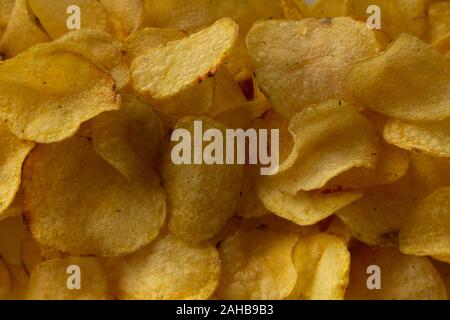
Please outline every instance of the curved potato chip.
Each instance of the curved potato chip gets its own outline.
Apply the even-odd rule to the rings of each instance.
[[[6,264],[3,260],[1,256],[0,257],[0,299],[3,299],[10,292],[11,288],[11,280],[9,272]]]
[[[0,254],[7,263],[19,265],[21,264],[21,243],[26,229],[23,223],[21,215],[16,217],[10,217],[6,219],[0,221]]]
[[[153,300],[157,299],[178,300],[208,299],[214,292],[219,281],[220,273],[220,259],[216,248],[209,244],[189,245],[171,235],[165,235],[147,247],[131,255],[124,258],[121,265],[119,265],[118,278],[113,280],[116,284],[118,292],[118,299],[125,299]]]
[[[0,3],[0,26],[4,28],[6,28],[9,22],[11,13],[12,13],[14,5],[17,0],[1,0]]]
[[[101,2],[105,8],[108,13],[119,19],[122,29],[128,34],[136,30],[141,27],[144,21],[145,15],[144,0],[101,0]]]
[[[350,245],[352,240],[352,236],[350,230],[342,221],[338,216],[332,216],[330,219],[330,224],[326,227],[325,231],[330,234],[335,235],[341,238],[345,241],[346,244]]]
[[[99,31],[108,31],[108,18],[107,13],[102,3],[97,0],[27,0],[31,9],[38,18],[43,27],[52,39],[56,39],[70,31],[70,30],[67,26],[69,16],[74,14],[75,11],[68,11],[74,6],[78,6],[81,14],[81,22],[80,24],[82,29],[93,29]]]
[[[51,41],[46,33],[39,26],[36,21],[36,17],[29,10],[26,0],[17,0],[11,14],[11,18],[0,42],[0,50],[6,58],[11,58],[33,46],[39,43]]]
[[[195,162],[176,164],[172,161],[172,154],[180,151],[180,147],[188,144],[187,149],[182,151],[183,155],[187,151],[193,155],[194,146],[182,136],[179,143],[171,142],[163,160],[161,171],[163,182],[167,195],[169,219],[169,229],[176,236],[188,242],[200,242],[216,235],[225,225],[227,221],[233,214],[239,198],[243,174],[243,165],[205,164],[193,164]],[[224,135],[225,129],[221,124],[209,118],[205,117],[196,119],[187,117],[180,120],[176,125],[175,130],[179,129],[197,139],[202,138],[194,136],[199,134],[194,132],[194,121],[201,121],[203,130],[214,128],[220,130]],[[207,145],[204,141],[203,148]]]
[[[367,28],[365,24],[347,17],[320,20],[314,19],[303,19],[299,21],[264,21],[255,24],[247,36],[247,45],[256,70],[256,77],[261,88],[273,105],[276,111],[288,118],[301,111],[308,105],[318,103],[330,99],[340,99],[352,101],[351,96],[344,90],[342,79],[347,65],[362,59],[376,55],[380,50],[380,46],[373,32]]]
[[[344,80],[345,86],[355,97],[363,105],[376,112],[392,117],[404,120],[419,121],[442,120],[450,115],[450,88],[449,84],[450,74],[450,61],[419,39],[403,33],[384,53],[376,57],[349,66]]]
[[[42,245],[73,255],[115,256],[133,252],[150,243],[157,235],[165,219],[165,194],[159,183],[159,179],[154,172],[148,171],[129,181],[99,156],[87,139],[77,136],[59,143],[47,145],[39,145],[30,156],[25,166],[24,175],[26,222],[35,239]]]
[[[357,300],[446,300],[447,296],[446,289],[442,279],[436,269],[427,257],[420,257],[404,255],[395,249],[369,247],[362,245],[358,245],[351,250],[351,260],[350,281],[346,294],[346,299]],[[382,272],[381,276],[382,280],[381,288],[377,290],[370,290],[367,285],[368,277],[367,268],[371,266],[378,266]]]
[[[293,259],[298,275],[296,284],[288,299],[305,300],[343,300],[349,279],[350,263],[350,254],[343,239],[334,235],[323,233],[317,234],[300,238],[295,247],[293,253]]]
[[[82,123],[105,111],[118,109],[120,105],[120,97],[114,91],[114,82],[108,75],[83,58],[70,52],[58,50],[57,45],[47,44],[40,44],[12,59],[1,62],[0,75],[0,117],[14,134],[20,138],[43,143],[49,143],[63,140],[74,135]]]
[[[238,26],[235,22],[228,18],[224,18],[207,28],[178,41],[169,42],[165,45],[149,49],[142,55],[133,60],[131,67],[131,73],[135,89],[141,94],[157,99],[170,98],[215,74],[234,46],[238,35]]]
[[[450,2],[446,1],[440,1],[435,3],[431,3],[428,8],[428,12],[429,30],[430,41],[433,42],[441,38],[450,32]]]
[[[17,193],[18,193],[21,181],[22,165],[27,156],[34,147],[34,143],[23,141],[13,135],[3,122],[0,122],[0,220],[10,214],[5,212],[13,202]]]
[[[92,120],[92,141],[95,149],[99,155],[126,177],[131,180],[145,171],[151,168],[157,157],[160,153],[163,136],[163,129],[161,120],[156,113],[152,110],[150,106],[136,96],[127,94],[122,96],[122,106],[120,110],[116,111],[105,112]]]
[[[30,277],[28,296],[28,300],[106,300],[109,298],[108,289],[108,279],[104,269],[97,258],[68,257],[61,259],[55,259],[43,262],[36,266]],[[78,272],[80,284],[80,288],[75,290],[68,287],[70,274],[74,275],[74,272]],[[69,269],[73,271],[68,274]]]
[[[272,231],[262,230],[248,231],[238,230],[221,244],[219,248],[220,257],[222,262],[222,272],[219,286],[216,292],[219,299],[246,300],[244,299],[261,300],[267,299],[274,300],[278,300],[286,298],[291,292],[297,280],[297,274],[292,259],[292,251],[298,237],[297,235],[289,233],[283,233]]]

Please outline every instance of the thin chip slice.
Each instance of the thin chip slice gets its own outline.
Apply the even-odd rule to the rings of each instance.
[[[323,233],[300,238],[293,251],[293,259],[297,272],[298,276],[296,284],[292,292],[288,298],[302,300],[343,300],[349,279],[350,263],[350,254],[347,248],[346,242],[341,238],[334,235]]]
[[[2,299],[7,296],[11,289],[11,280],[9,272],[6,264],[0,256],[0,299]]]
[[[45,143],[49,143],[63,140],[74,135],[82,123],[105,111],[118,109],[120,105],[120,98],[114,91],[114,82],[111,77],[80,56],[67,51],[59,50],[57,45],[47,44],[40,44],[20,55],[1,63],[0,74],[0,117],[14,134],[22,139]]]
[[[345,77],[345,85],[361,104],[378,113],[403,120],[420,121],[442,120],[450,116],[450,88],[449,84],[450,74],[450,61],[431,47],[419,39],[403,33],[384,53],[374,58],[357,63],[350,66]]]
[[[395,249],[368,247],[364,245],[358,245],[351,250],[351,261],[350,282],[346,294],[346,299],[355,300],[447,300],[447,295],[446,288],[438,272],[431,262],[427,257],[420,257],[404,255]],[[378,289],[368,289],[377,286],[377,283],[382,286]],[[377,281],[381,280],[381,284]]]
[[[170,42],[163,46],[149,49],[142,56],[138,56],[132,63],[131,68],[132,77],[135,89],[141,94],[158,99],[170,98],[215,74],[224,60],[231,51],[235,44],[238,34],[238,27],[236,23],[228,18],[224,18],[207,28],[180,40]]]
[[[117,288],[119,299],[155,300],[159,299],[170,300],[185,300],[208,299],[216,289],[220,275],[220,261],[217,249],[210,244],[189,245],[169,234],[160,238],[149,246],[123,259],[119,265],[118,276],[113,280]]]
[[[31,275],[29,286],[28,297],[29,300],[106,300],[109,298],[108,289],[108,279],[104,269],[97,258],[68,257],[68,258],[50,260],[40,263],[34,270]],[[76,287],[79,283],[79,288]]]
[[[119,20],[122,28],[127,35],[141,27],[144,22],[145,16],[144,0],[123,0],[119,1],[115,0],[101,0],[101,2],[105,8],[107,12],[112,15]]]
[[[294,234],[264,230],[246,231],[238,230],[221,244],[219,248],[220,256],[222,263],[222,272],[219,286],[216,292],[219,299],[244,300],[250,299],[255,300],[262,300],[266,299],[279,300],[286,298],[291,292],[295,285],[297,278],[297,273],[292,258],[292,251],[297,240],[298,236]]]
[[[428,8],[428,12],[429,30],[430,41],[433,42],[441,38],[450,32],[450,1],[440,1],[435,3],[431,3]]]
[[[144,172],[130,181],[100,157],[86,138],[76,136],[63,142],[47,145],[39,145],[29,157],[25,167],[24,175],[26,222],[34,238],[42,245],[73,255],[111,256],[127,254],[136,251],[151,242],[157,235],[165,219],[165,195],[156,174],[151,171]]]
[[[367,28],[365,24],[346,17],[329,19],[303,19],[299,21],[290,21],[272,20],[256,23],[248,34],[246,43],[256,70],[256,77],[261,88],[273,105],[276,111],[288,118],[301,111],[310,104],[315,104],[330,99],[340,99],[352,102],[351,96],[345,91],[342,82],[343,76],[347,65],[362,59],[372,57],[380,52],[380,46],[373,32]]]

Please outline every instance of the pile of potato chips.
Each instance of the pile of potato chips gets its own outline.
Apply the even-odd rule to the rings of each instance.
[[[82,0],[0,0],[0,188],[0,299],[447,299],[450,291],[450,1],[420,0]],[[204,128],[280,129],[280,168],[276,175],[261,176],[257,165],[173,164],[171,132],[181,127],[193,134],[195,120],[201,120]],[[371,4],[381,9],[381,29],[370,29],[367,24]],[[81,30],[69,30],[68,19],[75,19],[78,8]]]

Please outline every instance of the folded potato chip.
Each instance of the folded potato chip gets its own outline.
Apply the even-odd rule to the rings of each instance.
[[[6,264],[0,256],[0,299],[2,299],[10,292],[11,288],[11,280],[9,272]]]
[[[431,3],[428,8],[429,33],[430,41],[433,42],[441,38],[450,32],[450,2],[446,1],[438,1],[440,2]]]
[[[414,36],[402,34],[390,46],[384,53],[376,57],[349,66],[345,78],[345,86],[361,104],[376,112],[387,116],[405,120],[416,121],[442,120],[450,115],[450,88],[449,84],[450,74],[450,61],[437,52],[433,48]]]
[[[243,300],[245,299],[258,300],[264,299],[279,300],[286,298],[290,294],[294,287],[297,279],[297,273],[292,258],[292,251],[298,238],[297,235],[290,233],[283,233],[265,230],[246,231],[238,230],[224,241],[219,247],[220,256],[222,263],[222,272],[219,286],[216,292],[219,299]]]
[[[77,136],[62,142],[48,145],[39,145],[29,157],[25,167],[24,175],[26,222],[34,238],[42,245],[73,255],[112,256],[127,254],[136,251],[151,242],[157,235],[164,222],[166,210],[164,190],[160,186],[158,175],[151,171],[147,171],[129,181],[119,172],[112,167],[97,154],[88,139]]]
[[[85,257],[69,257],[61,259],[55,259],[43,262],[36,266],[30,277],[28,296],[28,300],[106,300],[110,298],[108,291],[108,279],[104,269],[97,258]],[[71,271],[70,266],[78,267],[80,285],[79,289],[70,289],[68,284],[76,285],[76,279],[72,282],[70,277],[76,277],[76,267]]]
[[[230,19],[224,18],[207,28],[180,40],[169,42],[166,45],[148,49],[143,55],[134,59],[131,66],[131,72],[135,90],[141,94],[156,99],[165,99],[170,98],[183,91],[192,87],[196,84],[214,75],[219,69],[225,58],[229,55],[235,44],[238,34],[238,27],[236,23]]]

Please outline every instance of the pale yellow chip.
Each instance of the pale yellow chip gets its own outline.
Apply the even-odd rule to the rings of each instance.
[[[71,30],[67,26],[77,26],[78,21],[80,29],[93,29],[99,31],[108,31],[108,15],[102,3],[97,0],[27,0],[31,9],[39,19],[40,23],[51,38],[56,39],[63,35]]]
[[[246,231],[238,230],[218,246],[222,263],[222,272],[219,286],[216,292],[219,299],[243,300],[262,300],[266,299],[277,300],[284,299],[293,291],[297,278],[297,273],[292,258],[292,251],[297,241],[298,235],[265,230]]]
[[[108,279],[104,269],[97,258],[68,257],[61,259],[55,259],[43,262],[36,266],[30,277],[29,289],[27,298],[30,300],[106,300],[110,298],[108,291]],[[76,288],[79,284],[79,289]]]
[[[0,3],[0,26],[4,28],[6,28],[9,22],[12,11],[15,4],[16,0],[1,0]]]
[[[145,13],[144,2],[143,0],[100,0],[107,12],[119,21],[122,28],[125,32],[127,34],[137,30],[143,25],[145,17]]]
[[[27,4],[27,0],[17,0],[11,13],[11,18],[0,41],[0,50],[3,56],[7,58],[11,58],[33,46],[39,43],[51,41],[46,33],[42,30],[36,21],[36,18],[29,9]]]
[[[315,0],[312,4],[308,4],[307,1],[301,0],[293,0],[296,4],[302,11],[302,12],[306,18],[317,18],[336,17],[345,16],[346,10],[346,5],[345,7],[346,0]]]
[[[39,145],[29,157],[25,167],[24,175],[26,222],[34,238],[42,245],[73,255],[114,256],[133,252],[148,244],[156,237],[165,219],[165,194],[154,171],[147,171],[129,181],[119,172],[112,167],[97,154],[88,139],[76,136],[63,142],[47,145]]]
[[[159,299],[170,300],[188,300],[207,299],[214,293],[219,281],[221,265],[217,249],[209,243],[194,245],[189,245],[171,235],[164,235],[149,246],[121,260],[118,265],[117,278],[113,279],[119,299],[155,300]]]
[[[450,115],[450,88],[449,84],[450,74],[450,61],[431,47],[416,37],[402,33],[384,53],[376,57],[352,65],[348,68],[345,78],[345,86],[355,97],[359,102],[371,110],[384,115],[405,120],[419,121],[442,120]]]
[[[34,143],[23,141],[14,136],[3,122],[0,122],[0,220],[10,214],[5,212],[13,202],[17,193],[18,193],[20,187],[21,179],[22,165],[25,159],[34,146]]]
[[[233,164],[227,165],[218,163],[210,164],[195,164],[198,155],[203,157],[203,153],[195,152],[194,139],[199,139],[198,132],[198,125],[201,125],[204,131],[212,128],[217,129],[225,136],[225,130],[224,126],[207,117],[192,118],[188,117],[180,120],[173,130],[181,130],[177,140],[170,143],[165,153],[162,163],[161,173],[167,196],[169,220],[169,229],[176,236],[188,242],[199,242],[215,236],[225,225],[234,212],[239,198],[243,174],[243,165]],[[210,143],[203,142],[203,151]],[[224,144],[219,142],[219,147],[224,149]],[[193,132],[197,122],[197,133]]]
[[[0,63],[0,117],[14,134],[22,139],[45,143],[60,141],[74,135],[82,123],[105,111],[118,109],[120,105],[120,97],[114,92],[114,82],[112,78],[94,65],[80,56],[70,52],[58,49],[58,45],[46,44],[41,44],[12,59]]]
[[[133,60],[131,67],[131,71],[134,87],[140,94],[157,99],[170,98],[183,91],[192,87],[196,84],[215,74],[224,60],[230,53],[234,46],[238,35],[238,26],[235,22],[228,18],[224,18],[207,28],[180,40],[169,42],[165,45],[149,49],[142,55]]]
[[[300,21],[283,21],[277,20],[265,21],[255,24],[247,36],[247,46],[250,52],[256,72],[256,77],[261,88],[273,105],[276,111],[289,118],[311,104],[319,103],[329,99],[339,99],[351,101],[351,96],[344,90],[342,79],[347,65],[362,59],[371,57],[379,53],[380,46],[373,32],[367,28],[365,24],[346,17],[329,19],[304,19]]]
[[[343,300],[349,279],[350,263],[350,254],[347,248],[346,242],[341,238],[334,235],[323,233],[300,238],[293,251],[293,259],[298,275],[296,284],[288,299],[309,300]]]
[[[447,295],[446,288],[441,277],[436,269],[427,257],[420,257],[404,255],[395,249],[368,247],[363,245],[359,245],[351,250],[351,261],[350,282],[346,294],[346,299],[355,300],[447,300]],[[380,289],[374,289],[370,290],[369,287],[377,286],[377,281],[381,281],[381,285]]]
[[[3,260],[1,256],[0,257],[0,299],[4,299],[10,291],[11,289],[11,278],[6,264]]]
[[[443,37],[450,32],[450,1],[440,1],[435,3],[431,3],[428,8],[428,12],[429,30],[430,41],[433,42]]]

